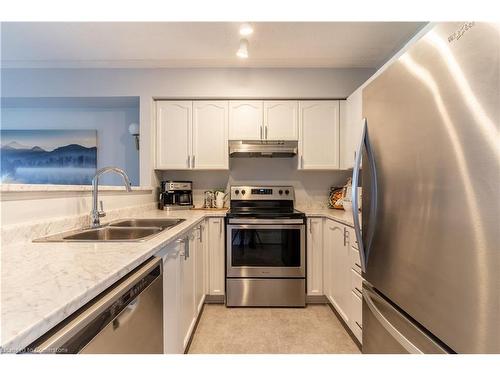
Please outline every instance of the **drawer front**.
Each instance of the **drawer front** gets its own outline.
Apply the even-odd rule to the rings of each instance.
[[[359,247],[355,232],[354,228],[349,227],[345,227],[347,228],[349,244],[351,248],[353,248],[357,250],[359,250]]]
[[[362,342],[362,300],[353,290],[351,293],[352,318],[352,322],[350,325],[351,330],[359,341]]]
[[[350,249],[350,256],[351,268],[361,274],[361,263],[359,250],[356,249],[352,247]]]
[[[351,288],[352,292],[360,296],[361,296],[362,290],[362,278],[360,274],[354,270],[351,269]]]

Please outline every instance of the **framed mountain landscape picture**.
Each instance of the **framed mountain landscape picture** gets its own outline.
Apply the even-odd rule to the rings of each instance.
[[[0,134],[1,146],[0,150],[1,184],[51,184],[74,185],[90,185],[97,168],[97,130],[7,130],[1,129]]]

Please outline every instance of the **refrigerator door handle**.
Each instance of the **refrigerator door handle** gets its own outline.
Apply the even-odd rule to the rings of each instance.
[[[369,294],[367,290],[363,288],[362,294],[365,302],[368,307],[374,316],[378,321],[395,340],[411,354],[422,354],[424,353],[411,342],[392,325],[379,310],[376,306]]]
[[[365,117],[363,121],[362,133],[361,138],[356,154],[352,178],[352,199],[351,197],[352,205],[353,221],[355,232],[356,238],[357,238],[360,256],[360,260],[362,272],[366,272],[366,262],[365,255],[364,246],[361,234],[361,230],[359,216],[359,208],[357,188],[359,184],[359,176],[361,163],[361,159],[362,151],[366,132],[367,122]]]
[[[351,196],[354,228],[359,248],[362,272],[366,272],[369,255],[376,225],[377,203],[378,192],[377,185],[377,176],[374,155],[369,141],[367,125],[367,119],[364,117],[361,140],[356,155],[355,165],[353,169],[352,186],[352,198]],[[370,206],[369,217],[366,236],[366,242],[363,242],[359,217],[359,205],[357,188],[359,184],[359,179],[362,157],[363,146],[365,147],[371,176]]]

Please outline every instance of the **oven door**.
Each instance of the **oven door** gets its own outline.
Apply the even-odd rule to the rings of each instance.
[[[291,219],[286,220],[230,219],[226,229],[227,242],[226,247],[227,255],[226,259],[227,277],[279,278],[284,277],[298,278],[305,277],[305,226],[303,220]]]

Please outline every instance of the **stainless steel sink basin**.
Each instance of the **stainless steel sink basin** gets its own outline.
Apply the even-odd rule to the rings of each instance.
[[[143,240],[162,231],[163,229],[158,227],[142,228],[134,228],[112,227],[108,226],[100,228],[85,230],[78,233],[63,237],[62,240],[67,241],[120,241],[118,242],[127,241],[132,241]]]
[[[163,231],[182,223],[186,219],[176,219],[170,218],[168,219],[155,218],[151,219],[124,219],[96,228],[81,229],[57,234],[50,236],[33,240],[33,242],[141,242],[147,240]]]
[[[179,224],[186,219],[163,219],[159,218],[157,219],[130,219],[122,220],[109,224],[109,226],[114,227],[158,227],[164,229],[170,228]]]

